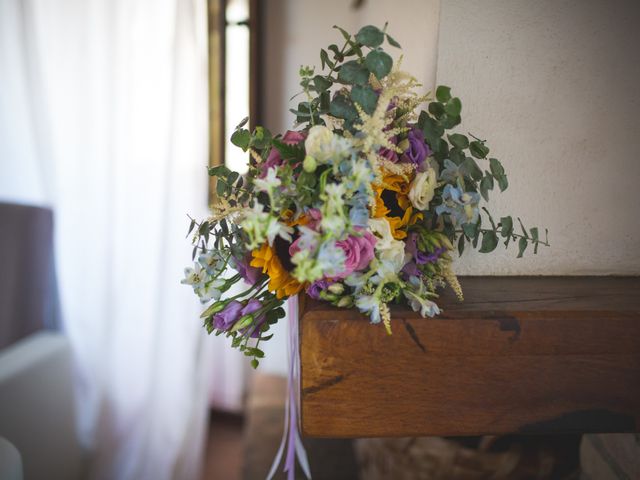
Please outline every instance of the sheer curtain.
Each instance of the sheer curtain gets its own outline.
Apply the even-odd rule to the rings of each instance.
[[[186,212],[206,216],[206,153],[207,133],[206,2],[194,0],[3,0],[0,4],[0,198],[52,205],[56,224],[55,240],[63,319],[76,359],[81,440],[91,450],[90,479],[190,479],[198,476],[206,423],[208,380],[208,354],[198,315],[200,308],[189,289],[178,284],[184,266],[191,260],[184,236],[188,223]]]

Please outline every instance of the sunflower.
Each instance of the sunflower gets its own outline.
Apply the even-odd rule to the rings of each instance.
[[[280,259],[271,246],[267,242],[258,249],[252,251],[253,258],[250,263],[251,266],[262,269],[262,272],[267,274],[270,279],[268,286],[269,290],[275,293],[278,299],[288,296],[296,294],[302,290],[303,285],[294,278],[284,267]]]
[[[374,184],[373,188],[376,194],[373,216],[376,218],[385,218],[390,225],[392,234],[395,239],[403,239],[407,236],[406,227],[414,224],[424,216],[419,212],[415,213],[408,196],[411,178],[403,175],[393,174],[383,171],[382,182]]]

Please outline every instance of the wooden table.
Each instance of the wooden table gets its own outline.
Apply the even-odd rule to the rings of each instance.
[[[301,409],[303,434],[317,437],[442,436],[518,433],[560,433],[637,432],[640,426],[640,277],[469,277],[460,279],[467,299],[461,304],[447,291],[438,302],[445,312],[434,319],[424,319],[407,309],[392,310],[392,336],[386,335],[382,325],[371,325],[363,315],[309,300],[302,302],[300,320],[301,364]]]

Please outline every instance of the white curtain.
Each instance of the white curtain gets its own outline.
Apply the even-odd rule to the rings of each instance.
[[[179,284],[183,267],[191,260],[186,238],[187,212],[200,216],[206,215],[207,112],[206,3],[201,0],[1,0],[0,5],[0,198],[50,205],[55,210],[57,266],[64,324],[74,347],[78,377],[79,423],[83,443],[91,450],[90,479],[190,479],[198,477],[206,424],[208,382],[206,337],[198,320],[199,306],[189,289]]]

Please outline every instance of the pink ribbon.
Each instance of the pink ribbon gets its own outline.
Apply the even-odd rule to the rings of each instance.
[[[298,313],[298,295],[289,297],[288,306],[289,336],[288,352],[289,368],[287,387],[287,395],[285,407],[284,430],[280,445],[266,480],[271,480],[281,462],[286,444],[287,449],[283,471],[287,473],[287,480],[295,480],[295,463],[297,459],[306,477],[311,480],[311,475],[306,451],[302,443],[298,427],[298,411],[299,401],[298,388],[300,359],[299,354]]]

